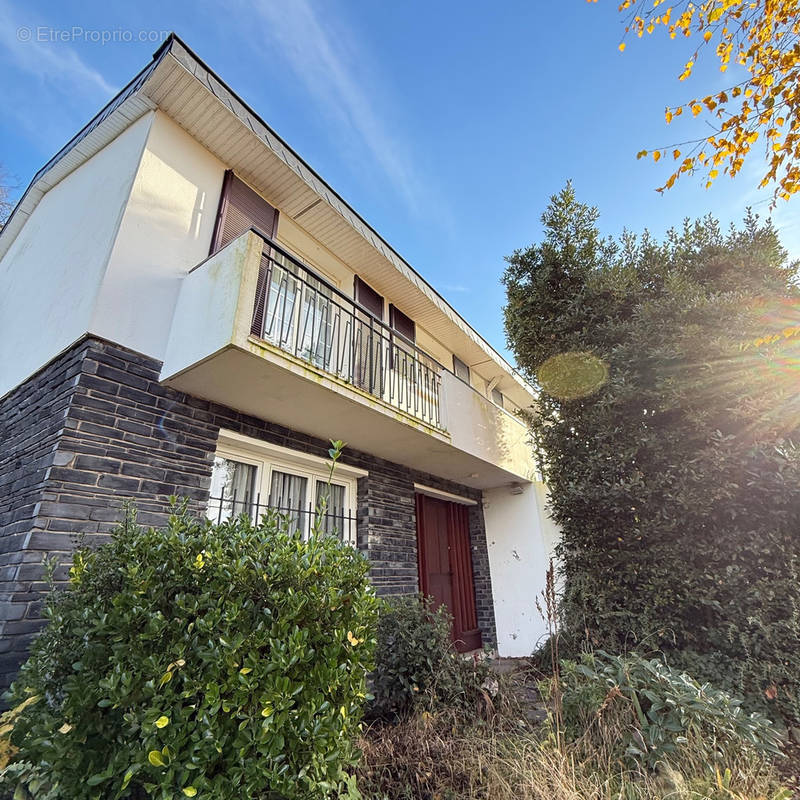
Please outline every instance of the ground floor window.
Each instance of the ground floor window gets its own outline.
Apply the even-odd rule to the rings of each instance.
[[[366,471],[338,464],[332,479],[329,475],[329,464],[324,459],[266,443],[231,432],[222,432],[214,459],[207,514],[212,521],[219,522],[244,512],[257,519],[269,509],[274,509],[285,517],[293,531],[299,531],[306,539],[315,527],[346,542],[356,544],[356,482]]]

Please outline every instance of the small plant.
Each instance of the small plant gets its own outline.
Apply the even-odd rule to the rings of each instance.
[[[620,656],[598,651],[583,656],[580,662],[562,661],[563,710],[565,731],[568,739],[593,738],[602,730],[604,742],[619,759],[653,768],[665,761],[679,760],[689,751],[709,764],[734,759],[740,755],[781,755],[780,737],[766,717],[756,713],[745,714],[740,701],[669,667],[659,659],[646,659],[634,653]]]
[[[561,682],[559,649],[560,631],[558,612],[558,601],[554,560],[551,557],[546,574],[545,590],[541,593],[541,601],[537,596],[536,603],[537,609],[548,626],[548,649],[550,657],[550,676],[546,694],[549,699],[551,708],[552,725],[558,750],[563,753],[564,746],[563,733],[562,689]]]
[[[353,791],[347,773],[357,760],[354,740],[359,728],[374,644],[377,602],[367,580],[368,565],[360,554],[334,537],[314,534],[307,542],[286,532],[282,519],[267,514],[258,525],[243,517],[215,525],[176,512],[165,529],[143,529],[130,517],[103,548],[76,553],[69,588],[53,596],[47,612],[50,619],[12,690],[11,704],[28,703],[14,717],[6,750],[12,760],[2,773],[3,789],[15,790],[15,797],[54,800],[87,800],[194,797],[221,800],[237,797],[323,798]]]
[[[482,687],[490,672],[483,661],[463,657],[454,650],[450,635],[452,618],[443,606],[435,607],[432,600],[415,595],[390,599],[382,605],[377,631],[376,666],[372,680],[373,700],[370,713],[379,717],[395,717],[405,715],[416,709],[442,707],[473,708],[486,698]]]

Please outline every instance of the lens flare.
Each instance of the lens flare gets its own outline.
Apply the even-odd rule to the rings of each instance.
[[[546,393],[559,400],[575,400],[591,395],[600,389],[608,381],[608,366],[602,359],[589,352],[566,352],[550,357],[537,370],[537,381]]]

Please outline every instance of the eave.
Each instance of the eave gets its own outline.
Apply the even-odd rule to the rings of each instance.
[[[528,407],[534,392],[513,367],[338,194],[236,94],[174,34],[155,52],[151,62],[36,174],[0,234],[0,259],[4,254],[45,192],[100,150],[143,114],[155,109],[164,112],[289,217],[297,220],[307,232],[421,324],[429,333],[471,365],[488,381],[501,375],[500,390],[519,407]]]

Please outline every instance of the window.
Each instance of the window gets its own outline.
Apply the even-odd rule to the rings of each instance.
[[[307,490],[308,478],[302,475],[298,475],[278,469],[273,466],[270,471],[271,475],[267,506],[273,508],[287,516],[292,530],[305,530],[303,515],[306,511],[311,512],[311,508],[307,506]]]
[[[356,302],[370,313],[368,314],[357,308],[353,321],[353,363],[352,367],[353,383],[363,389],[378,396],[383,396],[386,375],[385,364],[387,352],[381,327],[375,324],[372,315],[382,321],[384,298],[356,275],[354,285],[354,293]]]
[[[453,371],[456,376],[468,384],[470,383],[470,371],[469,366],[454,355],[453,358]]]
[[[227,170],[224,177],[217,218],[210,253],[214,253],[251,228],[255,228],[270,237],[274,236],[277,229],[278,212],[256,192],[234,175],[233,170]]]
[[[270,263],[263,331],[259,335],[286,350],[324,369],[329,369],[334,341],[334,324],[339,308],[333,303],[331,289],[310,271],[303,272],[291,261],[277,254]]]
[[[384,298],[370,286],[358,276],[355,276],[354,283],[354,296],[356,301],[378,319],[383,321],[383,314]]]
[[[233,174],[233,170],[227,170],[224,175],[216,221],[209,254],[213,254],[253,227],[267,237],[275,237],[278,225],[278,211],[268,203],[255,191]],[[267,289],[267,278],[269,271],[269,250],[262,256],[256,288],[256,305],[254,309],[251,332],[258,337],[264,336],[265,324],[265,312],[264,299]]]
[[[296,325],[295,317],[298,304],[297,300],[301,290],[301,286],[294,265],[290,264],[285,267],[274,259],[264,280],[268,282],[265,316],[262,337],[271,341],[284,349],[292,349],[292,342]]]
[[[501,408],[504,408],[504,398],[502,393],[498,389],[494,388],[491,393],[492,401]]]
[[[302,334],[300,345],[300,356],[321,368],[329,370],[335,335],[334,322],[338,308],[333,302],[331,290],[325,284],[308,275],[303,291],[304,296],[300,323]]]
[[[398,373],[405,382],[415,383],[419,380],[418,369],[418,361],[415,350],[412,345],[415,341],[415,322],[390,303],[389,310],[390,327],[401,336],[391,338],[389,353],[389,366]]]
[[[356,544],[356,528],[355,515],[357,478],[368,474],[363,470],[339,464],[329,485],[329,461],[293,451],[229,432],[222,432],[214,461],[207,516],[216,523],[245,512],[256,519],[272,508],[285,517],[291,530],[307,538],[315,525],[327,535],[335,535],[347,543]]]
[[[390,304],[389,308],[390,314],[390,325],[395,331],[399,333],[411,342],[415,342],[415,322],[402,312],[398,310],[395,306]]]
[[[217,455],[214,460],[210,490],[210,496],[215,504],[212,515],[211,502],[209,506],[209,517],[216,519],[226,519],[242,513],[250,513],[255,497],[256,465]]]
[[[322,528],[328,536],[336,533],[336,522],[344,519],[346,514],[345,497],[345,486],[316,479],[316,507],[321,510]]]

